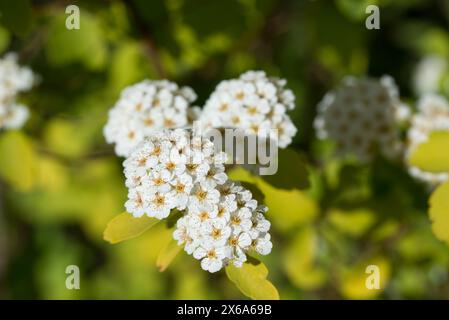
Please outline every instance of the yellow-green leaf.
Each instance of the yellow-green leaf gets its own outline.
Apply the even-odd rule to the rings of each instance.
[[[361,262],[341,271],[342,276],[340,284],[340,291],[345,298],[354,299],[372,299],[378,296],[385,288],[389,281],[391,273],[391,267],[389,261],[384,258],[379,256]],[[378,281],[379,287],[369,287],[370,280],[378,276]]]
[[[170,265],[177,255],[181,250],[182,247],[180,245],[179,246],[175,240],[171,239],[167,245],[162,248],[158,255],[156,263],[157,267],[161,273],[162,272],[165,271],[168,266]]]
[[[449,244],[449,182],[446,182],[437,188],[430,198],[430,205],[429,216],[433,223],[432,225],[432,229],[437,238]]]
[[[92,139],[88,135],[87,137],[88,132],[85,127],[81,128],[81,124],[77,124],[71,121],[64,119],[58,119],[50,120],[44,130],[43,139],[46,147],[53,153],[67,157],[74,158],[82,156],[87,150]],[[70,144],[66,142],[70,140]]]
[[[256,259],[250,257],[247,262],[246,261],[240,269],[232,265],[226,267],[226,273],[228,277],[237,287],[243,294],[255,300],[279,300],[279,293],[273,284],[267,280],[268,270],[264,264]]]
[[[300,225],[302,225],[311,221],[318,215],[319,211],[317,203],[306,193],[302,191],[294,189],[290,190],[284,190],[275,188],[260,179],[258,185],[260,189],[265,195],[265,203],[269,209],[267,215],[276,227],[284,231],[291,230]]]
[[[316,234],[312,227],[306,227],[305,229],[300,231],[290,243],[285,252],[283,259],[283,266],[287,275],[293,284],[300,288],[308,290],[313,290],[317,289],[323,285],[326,278],[326,272],[316,264],[316,260],[318,245]]]
[[[130,239],[137,237],[156,224],[161,220],[144,216],[137,218],[133,217],[130,213],[124,212],[117,216],[112,219],[108,224],[104,232],[103,237],[104,239],[112,244],[114,244]]]
[[[410,158],[410,164],[419,168],[425,171],[434,172],[449,172],[449,131],[438,131],[431,134],[427,142],[421,144],[415,149]]]
[[[363,235],[375,222],[375,214],[371,210],[362,208],[353,210],[343,210],[334,208],[334,209],[329,210],[327,217],[332,224],[341,231],[349,235],[357,237]]]
[[[8,131],[0,134],[0,177],[5,180],[20,191],[29,191],[34,186],[37,176],[37,156],[31,142],[28,137],[21,132],[17,131]]]
[[[314,199],[305,192],[300,190],[295,189],[287,190],[275,188],[260,177],[255,176],[242,168],[238,167],[230,171],[228,175],[233,180],[249,182],[256,185],[261,192],[265,195],[264,202],[269,208],[267,215],[276,227],[284,231],[291,230],[298,226],[312,221],[319,214],[318,206]]]

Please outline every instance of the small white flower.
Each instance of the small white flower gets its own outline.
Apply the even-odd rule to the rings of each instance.
[[[163,219],[167,217],[170,213],[171,209],[175,207],[173,199],[168,193],[164,193],[156,192],[156,193],[149,195],[148,202],[148,207],[147,216],[154,217],[158,219]]]
[[[220,194],[218,190],[211,188],[207,188],[202,185],[195,185],[193,189],[192,190],[192,194],[190,197],[190,203],[191,203],[197,206],[208,206],[215,205],[219,202],[220,196]]]
[[[260,237],[254,240],[253,241],[252,245],[257,253],[261,254],[262,255],[266,255],[270,253],[272,249],[272,244],[270,240],[271,238],[270,234],[266,233],[263,237]]]
[[[210,164],[206,162],[205,162],[197,164],[198,163],[188,163],[186,166],[186,172],[192,176],[195,182],[201,182],[205,177],[210,168]]]
[[[266,219],[265,218],[264,213],[266,212],[267,208],[264,206],[259,206],[254,213],[252,219],[252,226],[249,232],[249,235],[250,233],[252,239],[256,239],[260,234],[264,234],[268,232],[271,226],[271,223]]]
[[[189,198],[190,192],[193,186],[192,177],[186,174],[181,175],[177,176],[170,182],[172,186],[172,191],[170,191],[171,195],[175,202],[176,208],[180,210],[184,210],[187,206]]]
[[[224,261],[227,256],[227,251],[228,251],[226,247],[215,247],[210,244],[206,244],[205,246],[202,246],[196,249],[193,254],[194,258],[201,260],[201,266],[203,269],[212,273],[219,271],[224,265]]]
[[[231,217],[231,213],[237,210],[237,202],[233,199],[236,197],[223,197],[220,201],[217,206],[218,207],[217,218],[217,219],[221,219],[227,222],[229,222],[229,221]]]
[[[178,245],[184,245],[184,249],[188,254],[192,254],[197,247],[199,243],[199,233],[198,229],[193,228],[190,220],[190,216],[185,216],[178,219],[175,230],[173,234],[173,238],[177,241]]]
[[[250,209],[249,209],[245,207],[245,208],[238,209],[238,210],[232,213],[231,214],[230,219],[230,223],[233,229],[233,234],[238,234],[242,232],[247,232],[251,229],[252,223],[251,219],[252,215]]]
[[[213,243],[217,246],[224,246],[228,240],[231,234],[231,227],[224,220],[218,219],[211,219],[203,223],[201,227],[201,231],[200,231],[204,238],[204,241]]]
[[[237,204],[238,208],[246,208],[250,210],[255,210],[257,207],[257,202],[256,200],[252,198],[252,193],[248,190],[242,190],[238,192],[237,193]]]
[[[125,205],[127,212],[132,213],[134,217],[140,217],[144,215],[146,211],[146,201],[145,201],[143,192],[137,189],[131,189],[128,195],[128,199]]]
[[[238,267],[241,267],[243,263],[247,260],[246,256],[245,251],[247,251],[250,246],[252,242],[252,240],[249,234],[245,232],[236,235],[232,235],[229,239],[229,245],[234,258],[233,264]]]
[[[147,178],[143,184],[143,186],[151,193],[159,192],[160,193],[168,193],[172,188],[170,184],[171,180],[171,175],[167,170],[155,171],[154,170],[149,172],[148,180]]]
[[[194,204],[190,203],[188,212],[191,218],[190,219],[190,223],[198,228],[202,228],[201,227],[204,223],[208,223],[211,220],[216,218],[218,214],[218,206],[216,205],[201,205],[196,203]]]
[[[218,186],[217,185],[217,189],[220,193],[222,200],[220,201],[225,202],[232,201],[236,201],[237,196],[236,196],[238,192],[239,192],[244,189],[243,188],[232,181],[228,180],[227,182],[222,185]]]
[[[12,103],[11,105],[5,106],[0,105],[0,109],[4,109],[5,116],[0,115],[0,129],[2,126],[6,129],[18,129],[22,127],[29,117],[29,112],[28,108],[20,104]]]
[[[220,185],[224,184],[227,180],[227,176],[225,172],[224,173],[225,169],[223,165],[211,165],[205,176],[204,175],[204,180],[201,181],[201,185],[206,189],[210,189],[214,188],[218,185]]]

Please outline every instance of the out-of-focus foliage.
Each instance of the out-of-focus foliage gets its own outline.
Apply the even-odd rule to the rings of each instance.
[[[442,173],[449,173],[449,158],[447,150],[449,146],[449,135],[445,132],[434,132],[426,142],[419,146],[413,153],[411,157],[411,163],[412,163],[421,169],[431,172]],[[430,199],[429,203],[430,207],[429,212],[429,216],[433,223],[432,228],[436,236],[441,240],[449,244],[449,186],[449,182],[445,182],[435,190]]]
[[[30,107],[31,117],[22,131],[0,131],[0,298],[83,299],[87,298],[186,299],[233,299],[246,297],[293,299],[322,298],[449,298],[448,184],[438,187],[430,200],[430,219],[428,204],[432,188],[410,177],[404,164],[379,158],[366,166],[332,157],[332,143],[316,141],[313,126],[317,102],[346,75],[392,75],[399,85],[403,99],[413,105],[421,93],[432,91],[449,96],[449,5],[444,0],[387,0],[367,1],[345,0],[247,0],[71,1],[16,0],[0,2],[0,53],[16,51],[22,64],[28,65],[41,77],[38,85],[20,99]],[[248,182],[269,208],[267,215],[272,223],[273,251],[269,256],[257,257],[261,262],[247,263],[242,271],[231,267],[214,275],[202,271],[199,262],[173,246],[171,226],[147,218],[136,223],[127,213],[114,218],[126,223],[110,223],[104,237],[115,245],[103,241],[103,231],[108,222],[124,210],[126,195],[121,159],[114,155],[113,148],[105,143],[102,132],[109,110],[125,86],[141,80],[166,78],[194,88],[199,97],[197,104],[201,106],[219,81],[237,76],[248,69],[259,69],[286,79],[297,97],[297,108],[289,114],[299,130],[290,149],[280,152],[279,171],[276,176],[260,178],[241,168],[233,168],[231,178]],[[447,144],[442,137],[430,140],[411,160],[414,164],[433,171],[447,171],[447,152],[436,153],[446,158],[438,159],[432,152]],[[381,30],[365,29],[365,10],[368,3],[380,6]],[[80,7],[80,30],[65,29],[65,8],[72,3]],[[67,265],[78,265],[81,272],[80,290],[66,290]],[[366,289],[367,265],[378,265],[380,272],[380,289]]]
[[[449,184],[445,183],[435,191],[430,200],[430,217],[433,221],[433,229],[438,238],[448,243],[449,243],[449,218],[447,213],[449,212]]]
[[[430,136],[429,141],[418,146],[416,150],[412,154],[410,161],[411,164],[429,172],[449,172],[449,152],[440,152],[444,150],[449,150],[449,132],[435,132]]]
[[[25,135],[20,132],[13,131],[3,134],[0,138],[0,176],[19,190],[24,191],[29,191],[33,186],[36,180],[38,166],[35,152],[31,142]]]
[[[226,273],[231,281],[235,283],[238,288],[247,296],[256,300],[279,300],[279,294],[273,284],[267,280],[268,270],[263,263],[253,258],[246,261],[240,269],[232,265],[226,267]]]

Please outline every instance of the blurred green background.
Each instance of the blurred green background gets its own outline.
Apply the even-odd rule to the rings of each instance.
[[[147,78],[154,79],[165,78],[193,87],[199,97],[196,104],[201,106],[218,83],[250,69],[259,69],[286,79],[297,98],[297,108],[290,114],[299,131],[291,147],[300,153],[309,169],[310,188],[285,190],[261,183],[269,209],[268,218],[272,221],[273,253],[263,259],[270,271],[269,278],[278,289],[282,299],[415,298],[449,298],[449,248],[432,234],[427,212],[428,187],[412,179],[401,165],[378,159],[369,165],[361,166],[332,159],[327,144],[316,141],[312,125],[318,101],[346,75],[394,76],[400,88],[403,100],[412,104],[421,93],[432,91],[449,95],[449,0],[326,0],[304,1],[245,0],[233,1],[203,0],[58,1],[0,0],[0,52],[18,52],[22,64],[30,66],[40,77],[40,83],[21,99],[30,108],[31,118],[21,132],[0,132],[1,171],[7,178],[0,181],[0,298],[7,299],[221,299],[245,298],[222,272],[210,274],[201,270],[198,261],[182,252],[163,274],[157,270],[155,263],[159,250],[172,238],[165,226],[157,226],[140,237],[118,245],[109,245],[101,237],[108,220],[123,211],[126,194],[120,158],[114,155],[112,147],[105,144],[102,131],[109,110],[125,86]],[[367,290],[365,267],[374,263],[381,268],[381,290]],[[379,5],[381,15],[381,30],[367,30],[365,7],[370,4]],[[81,272],[81,290],[66,290],[66,265],[79,265]],[[70,3],[80,6],[81,26],[80,30],[67,30],[65,9]],[[242,180],[250,180],[245,171],[237,170],[232,175]],[[296,162],[290,162],[288,170],[294,171]]]

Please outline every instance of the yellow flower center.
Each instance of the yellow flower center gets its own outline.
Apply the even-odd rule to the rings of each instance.
[[[238,242],[238,241],[237,237],[233,236],[235,237],[231,237],[229,240],[229,244],[234,247],[237,246]]]
[[[207,191],[201,190],[200,190],[196,193],[196,197],[201,201],[205,200],[207,196]]]
[[[161,195],[156,195],[155,200],[154,198],[154,202],[157,206],[161,206],[165,204],[165,197]]]
[[[215,227],[211,233],[211,235],[214,239],[218,239],[221,235],[221,230],[219,229],[215,229]]]
[[[241,219],[237,216],[232,216],[231,219],[231,224],[238,225],[241,223]]]
[[[171,171],[171,170],[175,169],[176,165],[176,164],[172,162],[168,162],[166,165],[166,169]]]
[[[185,185],[180,183],[178,183],[177,185],[176,183],[175,190],[179,193],[183,193],[185,189]]]
[[[205,221],[209,218],[209,216],[208,212],[204,211],[202,212],[200,212],[199,216],[200,220],[204,222]]]

